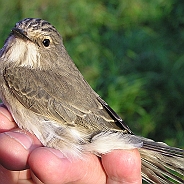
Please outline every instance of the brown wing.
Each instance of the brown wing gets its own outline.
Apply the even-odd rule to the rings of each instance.
[[[84,79],[80,73],[69,73],[64,70],[60,69],[58,73],[54,72],[51,70],[36,70],[23,67],[17,67],[15,68],[11,67],[4,70],[4,77],[8,86],[12,92],[22,105],[36,113],[43,116],[65,123],[77,123],[88,128],[92,126],[96,129],[101,129],[112,128],[119,129],[114,120],[113,116],[109,114],[103,106],[104,106],[100,100],[99,102],[100,97],[96,94]]]

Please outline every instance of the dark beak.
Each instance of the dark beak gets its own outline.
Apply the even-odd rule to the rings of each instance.
[[[17,28],[13,28],[12,31],[13,35],[20,38],[28,40],[30,39],[27,37],[27,33],[26,32],[22,30]]]

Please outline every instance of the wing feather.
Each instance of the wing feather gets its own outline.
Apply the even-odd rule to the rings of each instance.
[[[64,70],[56,73],[51,70],[35,70],[30,68],[20,67],[12,67],[4,69],[4,77],[7,84],[11,90],[14,95],[22,105],[29,109],[38,114],[46,117],[51,118],[57,121],[61,121],[64,123],[70,123],[75,121],[77,117],[81,117],[85,119],[85,123],[95,123],[99,120],[98,124],[104,127],[114,127],[119,129],[114,122],[114,121],[107,111],[103,108],[102,104],[98,100],[99,96],[97,95],[83,78],[80,73],[71,73]]]

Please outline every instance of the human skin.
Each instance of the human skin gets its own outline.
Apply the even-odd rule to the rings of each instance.
[[[36,184],[54,184],[94,184],[138,184],[142,183],[141,174],[141,162],[140,155],[137,149],[129,150],[116,150],[104,155],[100,158],[90,153],[86,153],[83,160],[79,159],[75,159],[69,160],[63,156],[63,154],[59,151],[51,148],[43,147],[39,140],[33,135],[28,132],[19,129],[8,111],[4,105],[0,105],[0,110],[0,179],[0,184]]]

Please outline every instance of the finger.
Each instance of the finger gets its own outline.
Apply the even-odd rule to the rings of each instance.
[[[43,183],[50,184],[54,184],[52,183],[59,184],[72,183],[79,184],[83,183],[84,184],[105,184],[106,180],[106,178],[105,174],[97,157],[91,154],[85,155],[84,160],[77,159],[73,159],[69,160],[65,157],[63,155],[60,151],[49,148],[43,147],[37,149],[32,152],[29,158],[29,164],[32,171]]]
[[[1,144],[0,149],[0,164],[1,164],[6,168],[10,170],[22,170],[28,168],[27,160],[29,155],[32,150],[40,146],[41,146],[41,144],[35,136],[23,130],[21,130],[17,128],[11,131],[0,133],[0,140]]]
[[[35,184],[43,184],[45,183],[41,182],[39,178],[31,171],[31,176],[32,180],[34,183]],[[53,172],[53,174],[54,174],[54,173]]]
[[[0,183],[3,184],[16,184],[14,183],[19,184],[33,184],[33,180],[32,182],[29,172],[29,170],[19,171],[12,171],[8,170],[1,165],[0,166]]]
[[[20,172],[16,171],[19,173],[18,177],[18,181],[13,183],[22,184],[35,184],[32,179],[31,176],[30,171],[28,168],[27,170],[19,171]],[[15,171],[12,171],[13,174]]]
[[[107,174],[107,184],[124,184],[129,183],[134,184],[138,184],[142,183],[141,174],[141,160],[140,155],[137,149],[133,149],[135,150],[116,150],[112,152],[102,156],[102,163]]]
[[[14,122],[12,117],[8,110],[6,108],[3,104],[0,104],[0,133],[3,132],[4,132],[13,128],[17,127],[16,123]]]
[[[13,173],[10,171],[6,169],[1,165],[0,166],[0,183],[4,184],[13,183],[17,183],[18,179],[19,172],[18,171],[14,171]]]

